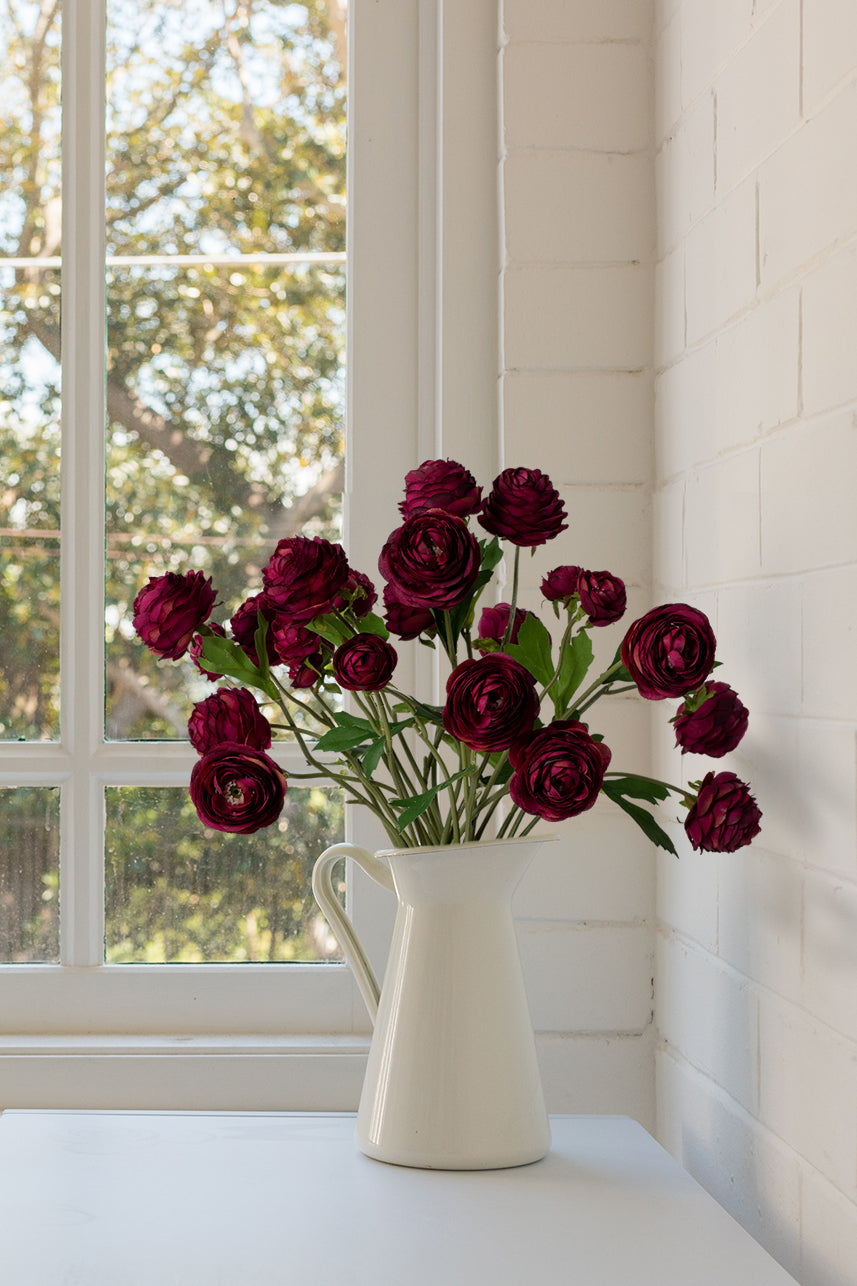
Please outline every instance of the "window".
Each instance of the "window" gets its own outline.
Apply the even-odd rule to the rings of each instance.
[[[283,496],[327,535],[339,520],[335,490],[344,492],[345,541],[353,564],[369,571],[392,524],[403,475],[420,457],[456,451],[482,472],[493,442],[496,257],[493,228],[495,14],[483,3],[464,19],[424,0],[352,0],[349,16],[348,412],[341,378],[343,215],[338,126],[344,14],[338,0],[290,4],[109,0],[106,18],[95,0],[64,0],[63,6],[6,0],[6,58],[31,43],[17,126],[4,166],[21,180],[5,188],[0,276],[18,400],[7,409],[20,457],[6,500],[2,580],[5,642],[17,655],[3,669],[0,781],[5,853],[0,898],[6,907],[30,898],[29,928],[0,966],[7,1101],[13,1103],[29,1055],[125,1055],[127,1039],[166,1035],[228,1038],[232,1054],[253,1037],[366,1031],[359,1000],[345,966],[282,962],[329,952],[293,883],[289,930],[276,923],[294,846],[288,833],[242,847],[201,834],[185,795],[194,753],[179,737],[186,687],[151,669],[127,633],[128,606],[145,575],[192,566],[210,567],[223,598],[241,601],[263,536],[270,545],[289,516]],[[290,826],[305,830],[309,852],[336,838],[338,800],[295,789]],[[386,895],[359,883],[348,894],[362,936],[379,963],[390,924]],[[240,847],[246,903],[221,921],[217,870],[233,876]],[[466,217],[440,199],[454,177],[475,195]],[[356,815],[347,825],[357,842],[376,845],[373,821]],[[311,439],[321,444],[307,470],[294,467]],[[342,422],[347,419],[347,475],[339,475]],[[58,203],[59,101],[62,105],[62,203]],[[276,751],[286,766],[301,763],[287,744]],[[269,895],[270,913],[259,923],[259,888]],[[205,926],[197,952],[186,948],[198,925]],[[153,919],[153,886],[167,910]],[[39,593],[15,591],[23,574]]]

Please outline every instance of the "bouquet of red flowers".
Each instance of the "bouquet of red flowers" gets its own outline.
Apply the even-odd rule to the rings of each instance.
[[[134,625],[142,641],[161,658],[191,657],[207,679],[229,681],[196,705],[189,722],[189,737],[200,756],[191,776],[190,793],[203,823],[223,831],[250,832],[275,822],[283,806],[288,777],[269,754],[273,728],[262,707],[275,707],[311,769],[299,776],[330,780],[376,815],[396,848],[478,841],[494,826],[499,837],[526,833],[539,820],[560,821],[592,808],[601,792],[620,806],[657,845],[676,851],[649,807],[675,793],[687,811],[683,823],[694,849],[734,852],[758,835],[761,814],[748,786],[733,773],[711,771],[688,789],[611,767],[611,751],[591,725],[591,710],[601,698],[635,689],[647,700],[682,699],[673,722],[680,750],[720,758],[738,745],[747,727],[748,712],[732,688],[709,677],[717,662],[712,627],[703,612],[682,602],[658,606],[628,626],[611,664],[587,684],[594,653],[589,631],[618,623],[626,609],[625,585],[618,576],[573,565],[559,565],[542,581],[542,592],[560,624],[557,644],[538,616],[517,606],[520,549],[543,545],[568,528],[562,499],[545,473],[513,467],[498,475],[485,499],[470,471],[454,461],[429,460],[406,476],[401,525],[391,533],[379,555],[383,612],[377,613],[378,589],[366,574],[351,568],[342,545],[300,535],[281,539],[263,570],[261,591],[238,606],[227,626],[209,622],[217,595],[202,571],[151,578],[134,602]],[[396,686],[397,651],[390,638],[442,648],[451,666],[443,706],[422,702]],[[511,600],[476,610],[504,551],[504,542],[514,549]],[[343,692],[352,693],[352,709],[341,709]]]

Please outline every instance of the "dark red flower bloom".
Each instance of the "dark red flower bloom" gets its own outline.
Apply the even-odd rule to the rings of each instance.
[[[567,605],[572,596],[577,593],[579,577],[582,570],[579,566],[568,565],[559,567],[553,570],[542,580],[541,587],[544,598],[548,601],[563,601]]]
[[[334,599],[333,604],[334,609],[341,611],[349,610],[355,618],[362,619],[371,611],[377,599],[377,590],[368,576],[352,569],[340,594]]]
[[[593,739],[583,723],[572,721],[558,721],[536,731],[526,741],[516,744],[509,753],[514,772],[509,784],[511,799],[524,811],[550,821],[564,820],[590,809],[597,799],[611,755],[609,748]]]
[[[235,641],[255,665],[260,665],[255,646],[255,635],[258,628],[258,615],[259,609],[269,624],[266,640],[266,648],[269,665],[277,664],[278,659],[270,626],[274,614],[262,593],[251,597],[241,604],[230,620],[230,628]]]
[[[323,669],[326,663],[326,657],[324,652],[320,650],[311,654],[302,661],[293,663],[288,669],[289,681],[292,687],[299,689],[313,687],[319,680]]]
[[[700,686],[714,665],[716,642],[710,623],[704,613],[686,604],[664,604],[653,609],[630,626],[621,645],[621,659],[643,697],[653,700],[684,695]]]
[[[447,695],[442,717],[445,730],[466,745],[480,752],[491,752],[507,749],[532,730],[539,711],[539,702],[534,678],[520,663],[502,652],[495,652],[476,660],[466,660],[457,666],[447,681]]]
[[[441,510],[431,510],[411,517],[390,535],[382,550],[379,560],[380,572],[392,587],[397,601],[408,606],[437,610],[454,608],[468,597],[480,569],[481,554],[477,540],[469,530],[464,520]]]
[[[409,472],[405,479],[405,500],[399,504],[400,511],[406,519],[430,509],[440,509],[463,518],[476,513],[481,509],[481,490],[470,471],[453,460],[426,460],[416,469]]]
[[[188,723],[189,741],[201,755],[225,742],[237,743],[261,750],[267,750],[271,744],[271,728],[251,692],[245,688],[222,688],[195,705]]]
[[[206,678],[212,681],[217,681],[222,678],[222,674],[209,671],[204,669],[200,661],[203,639],[202,634],[195,634],[188,650],[188,654],[199,672]],[[223,627],[215,622],[209,625],[211,632],[220,637],[225,637],[225,631]]]
[[[492,607],[486,607],[482,612],[479,623],[476,645],[479,649],[479,640],[492,640],[502,645],[508,624],[512,604],[502,602]],[[529,614],[525,609],[516,608],[515,615],[510,636],[509,643],[516,643],[521,625]]]
[[[319,649],[320,639],[314,632],[282,615],[276,615],[271,620],[266,641],[273,650],[278,661],[289,666],[299,664]]]
[[[760,821],[762,814],[750,792],[750,787],[731,772],[709,772],[700,784],[697,797],[685,820],[685,830],[694,849],[715,852],[733,852],[749,843],[760,831]]]
[[[673,720],[676,736],[676,745],[681,747],[683,754],[689,752],[719,758],[732,750],[739,744],[747,729],[749,713],[734,690],[728,684],[708,681],[705,685],[706,697],[697,704],[694,695],[688,697]]]
[[[567,528],[565,507],[559,494],[547,476],[537,469],[511,468],[503,471],[495,480],[478,518],[479,523],[489,532],[506,539],[519,546],[538,546],[555,537]]]
[[[347,582],[350,571],[345,553],[341,546],[320,538],[295,536],[281,539],[263,571],[263,582],[266,600],[275,612],[282,612],[298,623],[304,623],[330,610],[335,599]]]
[[[373,634],[360,634],[351,638],[337,648],[333,656],[333,666],[334,676],[341,687],[353,691],[378,691],[390,681],[397,662],[396,650],[381,637]]]
[[[161,657],[177,659],[184,655],[194,634],[207,619],[213,608],[216,596],[211,580],[200,571],[191,571],[184,574],[170,573],[151,578],[136,596],[133,606],[133,625],[138,635],[150,651]]]
[[[390,632],[405,640],[413,639],[422,633],[430,633],[435,631],[435,619],[430,609],[411,606],[400,602],[391,584],[384,587],[385,622]]]
[[[239,743],[222,743],[206,753],[198,760],[191,774],[190,795],[201,821],[210,828],[232,833],[251,833],[273,823],[281,813],[287,786],[286,776],[276,763],[264,752]]]
[[[626,591],[624,582],[619,578],[606,571],[596,571],[580,570],[577,588],[581,604],[594,626],[606,626],[619,620],[626,611]]]

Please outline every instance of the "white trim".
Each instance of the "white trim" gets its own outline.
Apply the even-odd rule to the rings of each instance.
[[[68,0],[63,16],[62,83],[63,113],[63,241],[74,252],[66,254],[63,271],[62,367],[63,485],[61,553],[61,723],[63,744],[71,758],[71,773],[62,790],[60,821],[60,954],[63,965],[98,965],[103,955],[103,837],[95,850],[95,837],[103,812],[99,790],[89,777],[89,758],[103,739],[102,691],[104,667],[102,613],[92,609],[104,599],[104,467],[105,381],[104,358],[106,336],[104,270],[105,224],[92,213],[105,208],[105,81],[91,70],[104,64],[105,8],[92,0]]]
[[[247,264],[293,265],[308,264],[344,264],[348,258],[345,253],[334,252],[268,253],[255,253],[128,255],[108,255],[105,260],[106,267],[123,266],[195,266],[199,265],[228,266]],[[0,268],[33,268],[45,270],[62,267],[63,261],[61,256],[7,258],[0,255]]]
[[[62,744],[0,746],[0,784],[63,784],[62,913],[64,966],[4,966],[0,976],[0,1106],[174,1105],[354,1108],[370,1023],[350,975],[343,965],[103,966],[102,850],[93,851],[91,836],[101,830],[104,784],[184,784],[195,755],[182,743],[105,743],[98,696],[103,665],[100,620],[77,607],[86,594],[101,602],[104,533],[96,526],[85,550],[70,544],[74,513],[100,507],[103,470],[103,231],[83,212],[102,199],[100,92],[83,70],[104,36],[99,0],[65,0],[64,104],[73,126],[67,140],[64,244],[82,251],[64,258],[65,318],[84,317],[87,323],[64,326],[65,482],[63,565],[66,582],[62,648],[66,692],[79,699],[77,710],[64,709]],[[404,474],[429,454],[453,454],[489,481],[496,462],[497,274],[496,4],[491,0],[455,5],[448,0],[352,0],[349,7],[348,446],[345,506],[348,554],[354,565],[374,575],[379,549],[395,524]],[[394,899],[359,873],[349,872],[349,906],[377,973],[382,975]],[[373,818],[354,809],[351,838],[373,850],[385,842]],[[295,748],[279,744],[275,757],[297,762]],[[74,193],[73,174],[83,175],[86,196]],[[425,682],[415,658],[413,682]]]

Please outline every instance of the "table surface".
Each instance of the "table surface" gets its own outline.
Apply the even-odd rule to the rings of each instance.
[[[625,1117],[552,1117],[553,1148],[543,1162],[490,1173],[424,1171],[387,1165],[363,1157],[353,1142],[354,1118],[350,1114],[14,1111],[0,1115],[0,1281],[21,1286],[268,1286],[301,1282],[317,1286],[519,1286],[542,1282],[595,1286],[784,1286],[795,1283],[640,1126]]]

